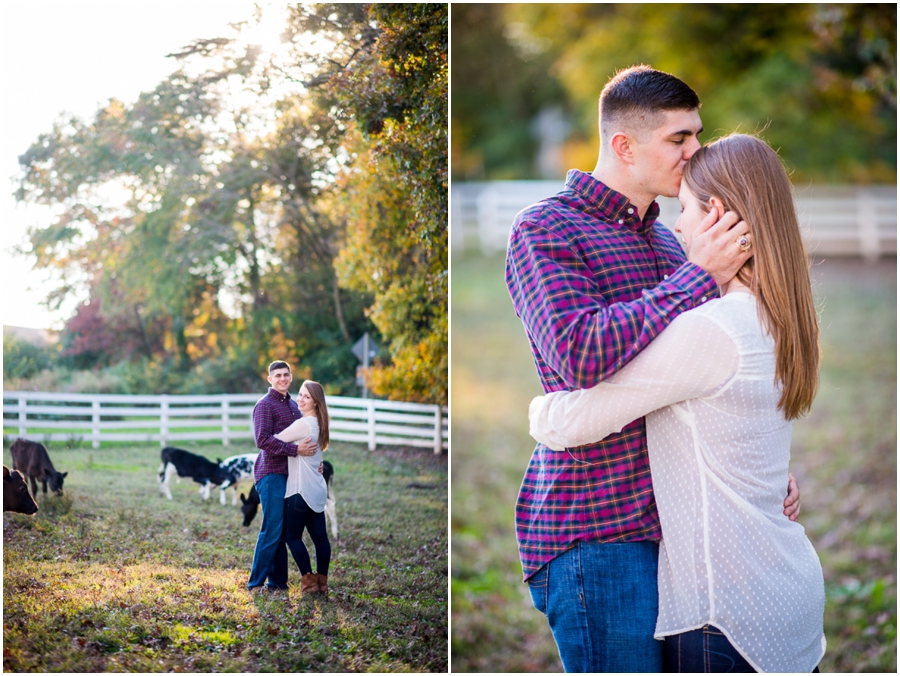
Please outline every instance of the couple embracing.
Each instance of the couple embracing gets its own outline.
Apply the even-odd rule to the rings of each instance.
[[[263,521],[258,537],[248,585],[249,590],[284,590],[288,588],[287,545],[301,574],[301,593],[328,593],[327,578],[332,548],[327,535],[324,510],[327,498],[327,486],[322,474],[322,454],[329,446],[329,417],[323,389],[319,383],[308,380],[301,385],[295,404],[288,391],[292,380],[291,367],[284,361],[274,361],[268,367],[269,392],[255,404],[252,415],[256,444],[260,452],[254,467],[254,480],[263,513]],[[304,528],[308,531],[316,549],[316,572],[312,571],[310,556],[302,539]]]
[[[803,246],[788,179],[776,153],[759,138],[735,133],[701,148],[700,102],[695,92],[678,78],[642,65],[619,72],[603,89],[600,99],[600,156],[593,174],[570,170],[564,191],[520,212],[510,234],[506,278],[517,314],[523,320],[545,394],[531,402],[530,433],[538,440],[517,499],[516,526],[524,577],[536,607],[546,615],[567,672],[814,672],[824,652],[824,583],[817,555],[797,520],[800,492],[788,473],[792,420],[809,411],[818,383],[818,327]],[[658,223],[658,195],[678,196],[683,211],[674,229],[681,234],[687,255],[671,232]]]

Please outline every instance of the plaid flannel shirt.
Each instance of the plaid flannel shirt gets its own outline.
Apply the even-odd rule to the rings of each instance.
[[[254,482],[258,483],[266,474],[279,474],[288,475],[287,456],[297,456],[298,449],[297,445],[280,441],[273,436],[284,430],[295,420],[302,417],[297,405],[288,394],[282,395],[273,388],[269,388],[267,395],[260,399],[254,407],[252,415],[256,444],[260,452],[254,467]]]
[[[621,369],[676,317],[719,293],[709,273],[689,262],[673,233],[656,221],[660,209],[654,201],[642,220],[628,199],[582,171],[573,170],[568,173],[565,190],[518,213],[512,228],[507,253],[506,281],[517,314],[523,321],[544,392],[589,388]],[[537,444],[523,480],[516,504],[516,530],[525,581],[548,562],[580,541],[619,542],[661,539],[661,531],[652,488],[644,419],[640,418],[599,442],[557,453]]]

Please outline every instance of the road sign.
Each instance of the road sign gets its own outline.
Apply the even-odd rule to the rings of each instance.
[[[363,364],[367,367],[377,355],[380,349],[376,342],[370,338],[367,332],[352,346],[352,351]]]

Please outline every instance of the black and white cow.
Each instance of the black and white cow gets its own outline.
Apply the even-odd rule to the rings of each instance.
[[[330,524],[333,538],[338,539],[338,526],[336,514],[336,499],[333,488],[334,467],[329,461],[323,461],[323,476],[326,482],[328,492],[325,510],[326,519]],[[259,496],[254,485],[246,499],[242,492],[240,498],[242,503],[241,510],[243,517],[243,527],[249,527],[259,510],[260,502]]]
[[[172,499],[169,483],[172,476],[190,478],[201,486],[199,490],[202,500],[207,500],[209,496],[211,485],[220,485],[223,481],[219,463],[222,461],[213,462],[202,456],[194,454],[184,450],[172,447],[166,447],[161,452],[161,459],[162,463],[159,470],[159,478],[160,490],[168,499]]]
[[[220,504],[226,505],[226,489],[232,488],[232,505],[237,505],[237,484],[242,481],[247,480],[253,481],[253,470],[259,453],[248,453],[227,458],[219,463],[220,473],[224,479],[220,485]]]

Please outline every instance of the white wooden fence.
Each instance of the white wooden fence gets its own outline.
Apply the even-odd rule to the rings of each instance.
[[[810,186],[795,190],[795,203],[808,252],[818,256],[848,255],[872,258],[897,252],[897,186],[844,187],[840,186]],[[551,196],[564,188],[564,181],[494,181],[490,182],[454,182],[451,188],[451,246],[456,252],[477,247],[487,254],[505,251],[511,223],[520,210],[545,197]],[[660,221],[670,228],[674,227],[681,209],[676,198],[658,198],[661,210]]]
[[[221,440],[226,447],[232,440],[253,438],[251,413],[261,394],[201,395],[117,395],[3,391],[3,426],[5,436],[17,436],[36,441],[90,441],[95,449],[103,442],[158,442],[164,446],[171,442],[189,440]],[[373,451],[377,445],[402,445],[432,448],[437,455],[447,448],[448,430],[447,407],[336,396],[327,396],[330,418],[330,439],[364,443]]]

